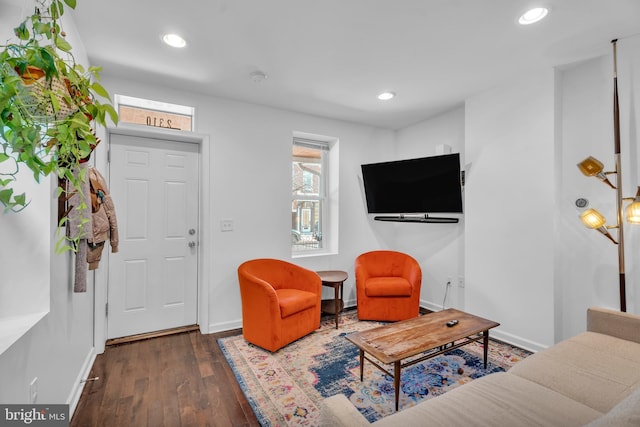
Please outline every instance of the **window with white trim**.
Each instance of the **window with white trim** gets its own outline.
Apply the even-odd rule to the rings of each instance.
[[[294,136],[292,151],[292,194],[291,217],[291,239],[292,255],[313,252],[325,252],[327,248],[328,233],[329,197],[328,199],[329,159],[330,144],[325,141],[298,137]]]

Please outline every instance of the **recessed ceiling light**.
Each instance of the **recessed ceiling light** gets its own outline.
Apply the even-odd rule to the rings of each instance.
[[[389,100],[395,97],[396,94],[393,92],[384,92],[380,94],[379,93],[378,98],[380,100]]]
[[[549,11],[547,8],[541,7],[536,7],[538,8],[533,8],[527,11],[521,15],[518,21],[520,25],[527,25],[532,24],[541,20],[546,17]]]
[[[162,39],[163,39],[164,43],[172,47],[181,48],[186,46],[186,41],[180,36],[176,34],[165,34]]]

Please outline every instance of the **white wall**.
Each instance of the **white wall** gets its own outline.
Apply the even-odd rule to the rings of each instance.
[[[554,136],[554,70],[542,70],[525,75],[470,98],[466,101],[465,142],[465,157],[468,165],[465,194],[465,265],[466,285],[465,306],[469,312],[498,321],[501,325],[496,335],[531,348],[540,348],[554,343],[554,240],[556,209],[555,205]]]
[[[111,77],[104,74],[102,83],[113,94],[121,94],[196,107],[196,133],[210,135],[211,153],[211,186],[212,214],[208,220],[212,236],[211,247],[209,295],[209,322],[211,331],[240,327],[241,306],[237,277],[237,266],[246,260],[261,257],[291,259],[290,238],[290,169],[292,134],[297,131],[339,138],[340,163],[330,165],[339,168],[340,184],[339,211],[339,255],[296,258],[294,262],[312,269],[341,269],[350,273],[344,291],[347,304],[355,304],[355,287],[352,262],[359,253],[380,247],[384,244],[372,230],[367,218],[360,182],[360,164],[369,159],[387,158],[393,151],[394,132],[255,105],[171,90],[138,82]],[[221,233],[219,225],[220,219],[233,219],[234,231]],[[103,158],[99,163],[106,168]],[[327,289],[328,296],[333,290]]]
[[[556,218],[555,164],[556,160],[555,77],[553,70],[543,70],[505,83],[468,99],[463,107],[397,132],[397,157],[433,155],[438,144],[449,144],[454,152],[460,152],[466,175],[466,183],[464,193],[465,213],[458,225],[399,225],[396,229],[396,246],[419,257],[424,271],[423,304],[432,309],[439,309],[444,298],[447,279],[452,276],[453,282],[448,294],[446,306],[459,308],[500,322],[501,326],[494,333],[497,337],[533,349],[543,348],[554,343],[555,266],[554,237]],[[463,276],[465,287],[458,287],[458,276]]]
[[[619,40],[618,45],[618,80],[620,95],[621,144],[623,177],[624,183],[623,189],[625,197],[634,197],[640,184],[640,35],[632,38]],[[627,225],[625,229],[626,246],[627,312],[640,313],[640,225]]]
[[[26,220],[39,233],[33,234],[26,233],[8,243],[3,233],[3,246],[11,248],[11,255],[0,257],[0,268],[3,272],[1,288],[14,290],[23,299],[49,297],[50,312],[0,356],[0,403],[29,403],[29,382],[38,377],[38,394],[37,403],[74,403],[80,390],[80,380],[87,372],[93,360],[93,289],[91,277],[88,286],[88,293],[74,294],[70,275],[73,267],[70,255],[55,255],[57,217],[54,180],[47,179],[29,194],[35,197],[34,204],[18,215],[0,215],[0,230],[22,226]],[[2,41],[8,39],[12,28],[21,20],[21,9],[1,5],[3,12],[0,17]],[[72,22],[63,22],[78,61],[84,64],[88,62],[81,42],[74,37],[75,31]],[[34,290],[29,282],[43,273],[50,279],[50,296]],[[5,275],[4,271],[16,268],[25,269],[24,275]],[[31,188],[37,184],[28,184]]]
[[[619,309],[617,249],[602,236],[584,227],[578,219],[579,211],[574,204],[576,198],[585,197],[613,223],[615,219],[615,193],[597,180],[584,177],[575,165],[590,154],[604,161],[607,170],[613,170],[612,70],[613,59],[610,55],[567,66],[557,71],[545,70],[516,78],[468,99],[464,107],[397,131],[395,159],[435,154],[435,147],[442,143],[451,145],[453,152],[460,151],[466,165],[465,216],[454,232],[446,225],[397,224],[373,226],[379,236],[387,227],[384,244],[417,255],[425,272],[421,304],[438,310],[444,296],[446,279],[453,275],[454,285],[449,291],[447,306],[465,309],[500,321],[503,325],[495,332],[503,339],[534,349],[540,349],[586,330],[586,307],[595,305]],[[633,196],[640,181],[638,140],[640,87],[640,37],[618,41],[618,78],[620,101],[624,196]],[[640,248],[640,228],[627,224],[625,228],[626,254],[627,310],[637,313],[640,308],[640,267],[636,261]],[[456,275],[465,275],[466,288],[455,287]]]
[[[603,162],[607,171],[614,171],[613,78],[613,52],[608,55],[564,69],[562,75],[561,181],[559,186],[560,200],[559,254],[561,258],[558,281],[561,292],[561,309],[557,321],[558,339],[572,336],[586,328],[585,309],[593,304],[620,310],[617,247],[600,234],[584,227],[578,217],[579,212],[574,203],[579,196],[588,199],[591,207],[598,209],[607,219],[608,225],[616,222],[615,191],[593,178],[587,178],[575,167],[578,162],[591,155]],[[638,168],[640,157],[638,141],[640,90],[637,84],[640,79],[640,37],[618,41],[618,80],[620,104],[622,179],[623,196],[634,196],[639,182]],[[637,226],[624,223],[626,253],[627,311],[637,313],[640,308],[638,257],[640,249],[640,231]],[[617,230],[611,230],[612,236],[617,237]],[[613,175],[609,178],[615,183],[617,178]]]
[[[575,208],[575,200],[580,197],[588,199],[591,207],[595,207],[611,221],[615,223],[615,192],[596,179],[583,176],[575,165],[590,155],[602,160],[610,171],[614,169],[613,156],[614,150],[612,116],[612,76],[611,58],[602,57],[567,69],[562,72],[562,115],[563,119],[562,134],[560,205],[561,226],[559,227],[562,261],[558,279],[562,284],[559,296],[562,300],[558,331],[563,335],[585,329],[587,319],[580,315],[588,306],[597,301],[600,305],[619,308],[617,285],[617,248],[603,236],[583,226],[578,216],[581,210]]]
[[[377,227],[393,229],[395,235],[393,245],[395,249],[408,253],[418,260],[423,272],[421,295],[421,305],[432,310],[440,310],[444,301],[447,281],[451,277],[452,284],[447,293],[445,307],[464,309],[464,288],[458,286],[458,278],[464,276],[464,215],[445,215],[461,218],[458,224],[404,223],[382,223]],[[439,146],[444,145],[450,147],[452,153],[461,153],[461,168],[465,166],[464,141],[465,134],[464,125],[464,106],[399,131],[396,135],[396,159],[405,159],[438,155]]]
[[[23,334],[50,311],[50,265],[49,258],[51,246],[46,236],[50,235],[51,225],[48,217],[41,214],[49,210],[51,199],[49,188],[50,179],[45,178],[41,185],[33,179],[33,175],[28,168],[22,167],[13,186],[14,194],[25,193],[29,204],[27,208],[17,212],[8,211],[0,214],[0,235],[5,242],[22,242],[21,246],[9,245],[0,245],[0,342],[0,355]],[[14,171],[16,166],[8,161],[0,165],[0,173]]]
[[[25,193],[30,207],[20,213],[6,212],[0,216],[0,235],[6,241],[23,241],[25,244],[16,249],[13,245],[0,245],[0,270],[2,274],[0,281],[0,355],[49,311],[49,288],[50,284],[49,265],[50,245],[46,239],[41,239],[42,234],[48,236],[50,232],[50,225],[47,217],[42,217],[41,212],[49,209],[50,197],[48,185],[39,185],[28,168],[20,166],[11,160],[0,163],[0,178],[9,178],[3,174],[16,174],[16,179],[11,185],[14,195]],[[20,19],[21,8],[17,6],[0,4],[0,39],[12,38],[10,23],[17,23]],[[38,260],[38,268],[32,268],[34,260]]]

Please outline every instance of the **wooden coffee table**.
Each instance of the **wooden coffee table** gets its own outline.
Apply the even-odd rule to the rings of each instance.
[[[473,342],[482,340],[484,347],[484,368],[487,369],[487,364],[489,337],[489,330],[500,325],[498,323],[454,309],[448,309],[405,320],[345,336],[360,349],[360,376],[362,381],[364,372],[363,367],[365,359],[388,375],[394,378],[395,398],[395,409],[398,410],[401,369],[423,361]],[[386,370],[381,364],[393,364],[394,368],[393,374]],[[403,363],[403,360],[423,353],[422,357]],[[454,319],[459,322],[455,326],[449,327],[445,324]]]

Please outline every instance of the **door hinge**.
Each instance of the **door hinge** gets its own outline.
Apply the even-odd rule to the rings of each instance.
[[[110,160],[111,154],[110,148],[107,152],[107,163],[110,163],[111,159]]]
[[[108,316],[109,308],[109,306],[107,302],[105,305],[105,315]]]

